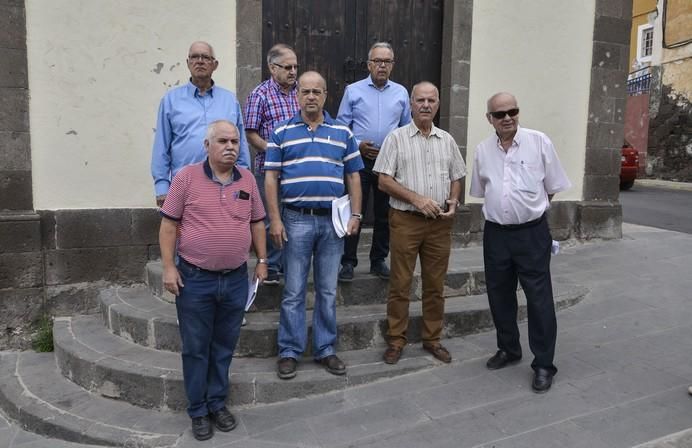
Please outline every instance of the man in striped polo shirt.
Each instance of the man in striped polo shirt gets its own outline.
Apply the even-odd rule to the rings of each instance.
[[[311,260],[313,267],[315,297],[312,328],[313,358],[331,373],[337,375],[345,374],[347,366],[334,354],[337,335],[335,302],[338,271],[344,243],[337,235],[331,220],[331,201],[344,194],[344,177],[347,183],[353,215],[349,221],[347,232],[352,235],[357,231],[361,217],[361,193],[359,171],[364,167],[354,136],[348,127],[337,124],[323,109],[327,93],[325,79],[318,72],[306,72],[298,80],[298,100],[301,111],[290,119],[277,125],[267,148],[265,163],[265,180],[266,199],[270,217],[270,236],[277,247],[283,247],[286,264],[284,268],[285,282],[282,299],[278,337],[279,354],[278,375],[282,380],[296,377],[297,360],[305,351],[307,340],[306,315],[306,289]],[[283,211],[279,211],[279,176]]]
[[[388,134],[372,171],[379,173],[379,187],[390,195],[390,228],[391,272],[387,304],[388,346],[382,358],[389,364],[397,363],[407,342],[406,333],[408,328],[410,291],[416,260],[420,256],[422,288],[422,320],[421,337],[424,349],[443,362],[451,363],[451,354],[440,343],[444,314],[444,282],[447,271],[451,244],[451,230],[460,195],[466,168],[458,147],[451,135],[435,126],[433,120],[439,108],[439,91],[430,82],[421,82],[413,87],[411,94],[411,107],[413,122]]]
[[[192,420],[192,433],[197,440],[208,440],[213,434],[211,423],[220,431],[231,431],[236,425],[235,419],[225,406],[229,388],[229,367],[238,338],[248,292],[247,261],[251,243],[259,259],[253,276],[261,281],[267,277],[264,219],[265,213],[254,177],[249,170],[235,166],[240,150],[240,133],[236,126],[226,120],[212,122],[208,127],[204,144],[208,157],[205,161],[185,167],[176,174],[161,211],[162,219],[159,238],[163,268],[164,287],[176,296],[176,306],[182,345],[182,360],[185,389],[188,401],[187,411]],[[176,238],[179,263],[175,265]]]

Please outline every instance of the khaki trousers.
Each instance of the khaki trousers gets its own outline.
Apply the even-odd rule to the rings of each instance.
[[[390,238],[390,263],[391,267],[387,308],[387,317],[388,325],[387,336],[389,344],[402,348],[407,342],[406,334],[409,320],[409,307],[412,279],[417,257],[420,257],[422,285],[422,302],[423,320],[421,340],[425,343],[434,343],[439,342],[443,325],[444,309],[444,282],[448,267],[453,219],[428,219],[422,216],[391,208],[389,214]]]

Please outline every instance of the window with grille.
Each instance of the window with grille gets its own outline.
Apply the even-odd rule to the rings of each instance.
[[[641,62],[650,62],[653,52],[654,32],[653,25],[646,24],[639,26],[638,33],[637,59]]]

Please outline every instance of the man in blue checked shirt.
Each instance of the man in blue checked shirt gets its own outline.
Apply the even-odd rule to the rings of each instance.
[[[157,206],[162,206],[174,175],[185,166],[202,161],[207,157],[203,144],[207,127],[211,123],[218,120],[227,120],[236,126],[240,134],[240,155],[236,164],[249,169],[250,156],[244,130],[240,105],[232,92],[215,85],[212,76],[219,64],[215,57],[213,48],[208,43],[199,41],[191,45],[188,53],[187,64],[191,76],[189,82],[166,93],[160,102],[155,136],[152,153],[151,170],[154,183]]]
[[[368,55],[368,68],[370,73],[368,77],[347,87],[338,111],[337,122],[348,126],[355,135],[365,167],[360,173],[362,196],[362,210],[366,210],[369,198],[372,192],[374,217],[372,243],[369,256],[370,260],[370,272],[385,280],[389,278],[390,272],[385,260],[389,253],[389,196],[378,188],[378,176],[372,170],[385,137],[394,130],[411,122],[411,113],[408,93],[405,87],[389,80],[394,64],[394,51],[388,42],[376,42],[370,49]],[[353,280],[354,268],[358,263],[357,253],[360,231],[346,238],[339,276],[339,282],[349,282]]]
[[[264,168],[265,152],[273,130],[277,123],[293,117],[299,110],[296,85],[298,68],[297,57],[294,51],[290,46],[283,44],[276,44],[267,53],[267,65],[271,75],[269,79],[258,85],[250,94],[247,99],[244,111],[245,129],[248,141],[257,150],[254,161],[254,173],[263,203],[266,205],[264,186],[265,180]],[[264,281],[265,285],[279,285],[279,273],[283,271],[282,252],[272,244],[268,234],[269,228],[269,221],[268,216],[265,220],[267,226],[268,278]]]

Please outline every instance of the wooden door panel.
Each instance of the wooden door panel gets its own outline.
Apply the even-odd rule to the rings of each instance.
[[[377,41],[389,41],[394,48],[396,62],[392,76],[393,80],[402,84],[408,89],[421,80],[429,80],[439,86],[441,64],[442,0],[263,0],[263,54],[274,44],[280,42],[287,43],[296,49],[301,73],[308,70],[316,70],[327,80],[328,96],[325,108],[335,116],[346,85],[367,76],[367,53],[370,46]],[[269,76],[267,68],[263,66],[263,80]]]

